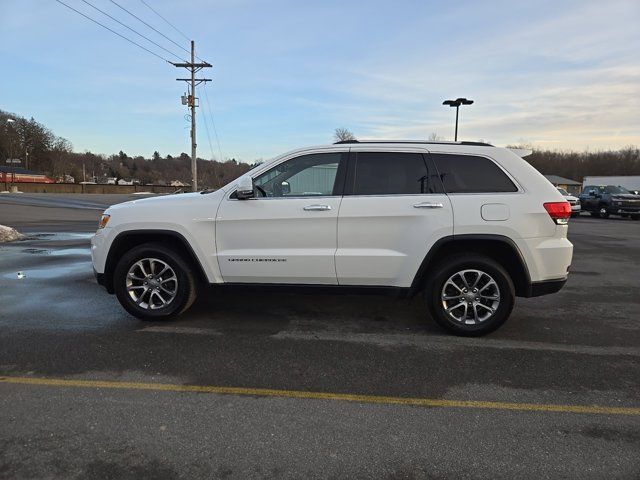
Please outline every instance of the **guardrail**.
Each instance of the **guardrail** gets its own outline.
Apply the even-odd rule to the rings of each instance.
[[[77,193],[100,194],[128,194],[138,192],[167,193],[172,193],[185,187],[175,187],[163,185],[122,185],[100,184],[81,184],[59,183],[33,183],[21,182],[14,184],[21,192],[28,193]]]

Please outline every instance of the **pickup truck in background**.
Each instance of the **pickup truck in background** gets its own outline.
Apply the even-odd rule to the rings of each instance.
[[[629,217],[634,220],[640,219],[640,196],[632,193],[624,187],[611,185],[586,185],[579,197],[582,211],[588,211],[593,217],[607,218],[611,215],[619,215],[623,217]]]

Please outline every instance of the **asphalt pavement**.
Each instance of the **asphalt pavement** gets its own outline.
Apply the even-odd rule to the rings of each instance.
[[[625,219],[572,218],[569,237],[575,246],[572,272],[564,289],[554,296],[518,300],[511,318],[500,330],[484,338],[468,339],[449,336],[427,318],[420,296],[410,300],[371,295],[305,295],[281,293],[204,291],[192,310],[176,321],[148,323],[132,318],[92,278],[88,241],[103,207],[131,196],[0,196],[0,224],[11,225],[30,235],[28,240],[0,246],[0,478],[582,478],[638,478],[640,474],[640,297],[637,293],[640,265],[640,223]]]

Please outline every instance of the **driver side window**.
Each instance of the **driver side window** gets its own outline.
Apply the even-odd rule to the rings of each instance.
[[[337,195],[336,184],[339,166],[346,158],[346,153],[320,153],[300,156],[282,163],[255,178],[254,182],[257,197],[296,197]]]

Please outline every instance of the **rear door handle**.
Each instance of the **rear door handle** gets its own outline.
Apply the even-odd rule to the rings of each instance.
[[[438,208],[442,208],[445,206],[441,203],[437,203],[423,202],[422,203],[414,204],[413,207],[416,208],[426,208],[433,209]]]
[[[308,205],[302,208],[306,211],[324,211],[331,210],[331,206],[327,205],[315,204],[311,204],[313,205]]]

